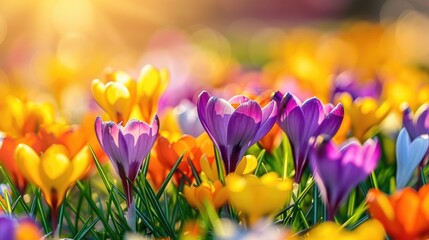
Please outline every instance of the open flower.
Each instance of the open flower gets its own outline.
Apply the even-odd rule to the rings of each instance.
[[[156,114],[150,125],[144,122],[136,120],[130,120],[124,127],[111,121],[107,122],[103,122],[100,116],[96,118],[95,125],[95,130],[100,144],[111,161],[117,173],[121,179],[126,196],[127,202],[127,206],[130,206],[132,201],[132,187],[127,180],[127,178],[131,181],[135,181],[143,161],[150,152],[154,144],[158,134],[159,126],[159,121]]]
[[[13,217],[4,215],[0,215],[0,232],[2,233],[2,237],[0,239],[27,240],[38,240],[43,238],[43,233],[40,226],[31,218],[27,217],[16,219]]]
[[[197,105],[199,118],[204,128],[207,132],[219,151],[222,159],[225,165],[225,169],[227,174],[234,171],[238,163],[244,155],[247,149],[258,141],[269,132],[276,120],[277,112],[277,105],[273,100],[263,108],[256,102],[244,96],[236,96],[228,100],[216,97],[211,97],[208,93],[204,91],[199,96]]]
[[[290,142],[294,160],[295,172],[295,180],[298,184],[301,180],[302,175],[308,163],[308,152],[310,148],[309,141],[311,137],[315,137],[319,135],[325,135],[328,139],[332,138],[340,127],[343,117],[343,108],[341,103],[334,107],[329,104],[324,107],[320,100],[314,97],[306,100],[302,105],[296,97],[289,93],[283,96],[278,91],[273,98],[279,103],[279,113],[277,122],[280,127],[286,134]]]
[[[274,214],[278,211],[289,201],[292,188],[292,180],[288,179],[283,180],[274,172],[270,172],[259,178],[254,175],[247,175],[243,176],[233,173],[229,174],[226,178],[226,186],[228,190],[229,198],[230,203],[247,218],[249,224],[252,225],[254,224],[263,217],[270,217],[270,215]]]
[[[121,71],[112,71],[107,73],[106,78],[108,81],[106,84],[101,81],[97,79],[93,80],[91,86],[92,94],[94,98],[98,104],[109,116],[111,120],[117,123],[122,122],[127,122],[130,116],[133,107],[135,103],[136,95],[136,83],[134,79],[126,73]]]
[[[367,196],[367,200],[371,216],[381,222],[387,233],[394,239],[403,240],[426,239],[429,237],[429,210],[428,206],[429,200],[429,185],[424,185],[417,193],[415,190],[408,187],[389,196],[377,189],[370,189]]]
[[[397,165],[396,184],[397,189],[401,189],[405,187],[411,178],[413,173],[422,160],[426,153],[429,146],[429,139],[427,134],[417,137],[412,141],[406,128],[403,128],[400,132],[397,139],[396,146]]]
[[[67,190],[79,179],[83,177],[89,168],[91,160],[91,155],[87,146],[83,147],[79,152],[72,156],[69,151],[65,146],[57,144],[52,145],[48,148],[39,156],[30,146],[20,143],[15,150],[15,156],[20,170],[25,177],[41,189],[44,195],[45,200],[52,210],[52,218],[53,230],[56,230],[58,209],[64,199]]]
[[[313,171],[316,182],[320,189],[323,200],[327,207],[328,215],[328,220],[333,220],[335,214],[340,204],[344,201],[351,191],[354,188],[370,174],[377,166],[381,153],[380,145],[375,141],[371,139],[367,140],[362,146],[355,140],[351,140],[339,148],[331,141],[319,137],[310,153],[310,165]]]

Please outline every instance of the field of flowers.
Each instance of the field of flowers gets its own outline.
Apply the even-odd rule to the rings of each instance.
[[[104,61],[101,52],[77,49],[78,55],[59,44],[57,55],[35,54],[29,73],[23,59],[29,55],[24,45],[2,44],[2,16],[0,11],[0,48],[7,48],[0,60],[0,117],[0,240],[55,239],[278,239],[408,240],[429,238],[429,102],[429,37],[422,27],[429,25],[429,17],[410,10],[394,21],[379,22],[353,21],[317,26],[298,26],[283,28],[255,27],[254,33],[230,35],[208,28],[201,28],[194,31],[165,30],[154,37],[137,67],[130,60]],[[31,81],[32,73],[35,79],[44,78],[42,82]],[[71,37],[69,44],[82,43]]]

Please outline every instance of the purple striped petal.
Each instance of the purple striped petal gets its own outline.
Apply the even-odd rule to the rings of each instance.
[[[304,102],[301,108],[305,119],[305,125],[303,129],[302,130],[302,134],[304,139],[310,139],[310,137],[314,136],[318,128],[324,117],[324,109],[322,104],[319,99],[315,98],[310,98]]]
[[[95,128],[96,136],[98,140],[98,141],[103,148],[104,148],[103,139],[103,133],[102,135],[104,127],[102,120],[100,116],[99,115],[96,119],[95,124]]]
[[[208,101],[209,103],[210,95],[205,91],[204,91],[199,95],[197,103],[197,108],[198,116],[203,127],[208,134],[213,140],[213,137],[209,131],[207,125],[207,117],[206,112]]]
[[[343,120],[344,114],[344,110],[343,106],[340,102],[336,107],[331,110],[331,111],[325,118],[320,125],[316,132],[314,136],[321,135],[325,135],[331,138],[335,135],[340,127]]]
[[[411,138],[412,139],[416,138],[418,135],[414,126],[413,121],[413,113],[408,105],[402,110],[403,125],[406,129],[408,133]]]
[[[279,114],[278,121],[279,125],[287,135],[289,139],[292,144],[297,145],[300,143],[303,136],[302,131],[304,127],[304,116],[302,111],[296,100],[292,95],[288,93],[282,101],[282,105],[284,106],[284,111]]]
[[[125,127],[122,130],[124,138],[125,139],[128,152],[128,160],[129,158],[128,167],[124,169],[126,169],[128,178],[133,181],[136,177],[142,163],[145,158],[150,151],[153,141],[150,136],[151,128],[147,123],[132,119],[134,120],[129,121]]]
[[[232,105],[236,104],[239,105],[240,105],[247,102],[251,100],[251,99],[245,96],[241,95],[236,95],[238,96],[235,96],[228,100],[228,102]]]
[[[248,101],[238,107],[231,116],[228,126],[227,136],[227,140],[228,146],[247,146],[251,143],[257,132],[260,126],[262,118],[262,111],[258,103],[254,101]]]
[[[232,114],[235,110],[227,100],[221,98],[213,97],[209,100],[206,111],[207,123],[207,130],[213,138],[214,141],[216,141],[217,145],[221,145],[226,146],[227,144],[227,132],[228,124]]]
[[[262,118],[260,127],[255,136],[251,144],[249,145],[252,145],[258,141],[266,135],[271,129],[275,123],[277,119],[278,110],[276,101],[270,101],[270,103],[265,106],[262,110]]]
[[[104,145],[103,148],[106,153],[109,157],[116,170],[121,178],[125,178],[124,174],[128,175],[129,164],[128,151],[127,144],[123,135],[120,131],[118,126],[113,122],[107,122],[104,129],[103,136],[103,141]],[[121,169],[124,169],[125,173],[122,173]]]

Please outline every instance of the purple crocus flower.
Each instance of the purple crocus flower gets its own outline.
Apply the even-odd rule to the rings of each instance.
[[[356,140],[352,139],[339,147],[335,145],[332,141],[325,138],[319,137],[314,144],[310,152],[310,166],[313,172],[313,175],[320,190],[324,202],[327,207],[328,216],[328,220],[333,220],[335,213],[340,205],[354,188],[361,182],[366,179],[371,172],[376,168],[381,154],[381,148],[377,141],[369,139],[362,145]]]
[[[123,187],[126,194],[127,202],[127,206],[130,206],[132,199],[132,187],[127,180],[127,178],[131,181],[135,181],[143,161],[150,152],[154,144],[158,134],[159,128],[159,121],[156,115],[150,125],[145,122],[132,119],[124,127],[111,121],[105,122],[102,121],[101,117],[97,117],[95,124],[95,129],[98,140],[104,151],[111,161],[117,173],[121,178]]]
[[[277,123],[286,134],[291,145],[292,153],[294,159],[295,173],[295,182],[300,183],[302,175],[308,163],[307,157],[310,146],[309,141],[311,137],[316,137],[319,135],[324,135],[330,140],[337,132],[342,122],[344,114],[344,110],[341,103],[334,107],[332,104],[323,105],[320,100],[314,97],[306,100],[303,104],[293,95],[288,93],[284,96],[277,91],[273,98],[279,105],[279,111]]]
[[[225,165],[226,174],[235,171],[237,165],[244,155],[247,149],[258,141],[269,132],[276,120],[277,114],[277,105],[273,100],[263,108],[256,102],[244,96],[239,95],[227,100],[213,96],[212,98],[205,90],[199,96],[197,104],[198,115],[204,128],[216,146],[220,153],[222,159]]]
[[[380,79],[377,77],[372,80],[365,83],[358,83],[357,75],[350,71],[346,71],[339,74],[335,77],[333,85],[332,100],[334,99],[336,94],[346,92],[351,95],[352,99],[356,99],[360,97],[371,97],[379,100],[381,94],[383,85]]]

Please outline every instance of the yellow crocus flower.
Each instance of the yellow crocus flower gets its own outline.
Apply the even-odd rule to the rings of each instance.
[[[122,122],[126,123],[130,116],[134,106],[136,98],[136,83],[134,79],[126,73],[121,71],[115,71],[107,74],[106,78],[108,81],[106,84],[101,81],[97,79],[93,80],[91,88],[93,97],[102,109],[108,114],[112,121],[117,123]]]
[[[3,131],[11,136],[16,137],[24,136],[25,134],[34,132],[38,132],[40,125],[45,124],[51,124],[54,120],[54,109],[52,105],[48,103],[38,103],[30,101],[24,101],[12,96],[6,96],[6,104],[1,111],[2,116],[2,120],[0,124],[0,130]]]
[[[160,98],[162,94],[165,90],[168,84],[169,80],[169,75],[167,69],[163,68],[159,70],[151,65],[147,65],[142,68],[140,75],[137,80],[137,103],[140,109],[142,116],[142,120],[148,122],[152,120],[158,109],[158,103]]]
[[[63,145],[55,144],[51,145],[46,151],[39,156],[31,147],[25,144],[19,144],[15,150],[15,156],[20,170],[25,177],[41,189],[44,195],[46,201],[53,211],[57,210],[63,201],[67,190],[79,179],[83,177],[90,167],[91,155],[87,146],[83,147],[80,151],[73,156],[70,156],[68,149]]]
[[[304,238],[306,240],[328,240],[332,239],[345,240],[381,240],[385,238],[385,232],[383,226],[376,220],[372,219],[367,221],[360,225],[355,230],[351,231],[344,229],[339,225],[333,222],[324,222],[318,225],[307,234]]]
[[[346,121],[345,128],[348,123],[351,129],[352,135],[361,141],[365,140],[373,136],[376,128],[384,119],[390,111],[390,104],[386,102],[379,104],[378,101],[373,98],[369,97],[365,97],[359,98],[353,101],[351,96],[347,93],[343,93],[336,97],[337,102],[341,102],[344,107],[345,115],[344,119],[351,119]],[[340,129],[339,134],[341,134],[336,137],[339,139],[346,138],[347,131],[344,129]],[[344,136],[339,136],[342,134]]]
[[[258,220],[265,216],[268,216],[274,214],[289,201],[292,188],[292,180],[288,179],[283,180],[274,172],[270,172],[259,178],[254,175],[247,175],[243,176],[233,173],[229,174],[226,178],[226,186],[228,190],[229,200],[233,207],[243,214],[247,219],[249,224],[251,225],[255,224]]]

